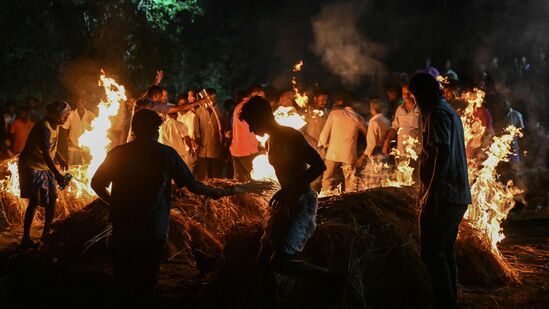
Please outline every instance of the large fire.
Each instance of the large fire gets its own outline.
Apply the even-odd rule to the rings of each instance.
[[[117,115],[122,101],[126,100],[124,87],[116,83],[113,79],[108,77],[104,73],[100,75],[99,85],[103,87],[106,95],[105,99],[100,102],[98,107],[99,111],[98,115],[91,123],[91,130],[85,132],[79,139],[79,146],[90,154],[91,160],[90,165],[74,166],[70,166],[69,173],[73,175],[74,181],[71,181],[67,188],[59,193],[59,213],[63,216],[69,215],[71,211],[83,206],[90,202],[96,196],[90,186],[92,176],[105,158],[110,146],[111,142],[108,136],[112,123],[113,117]],[[6,162],[8,174],[4,179],[0,180],[0,188],[7,199],[18,205],[19,212],[23,215],[24,211],[25,200],[19,198],[20,194],[17,163],[17,158],[13,158]]]
[[[103,73],[100,77],[99,85],[104,88],[106,96],[106,100],[102,100],[98,105],[99,112],[97,117],[92,121],[91,130],[84,132],[79,139],[79,144],[90,153],[91,159],[86,171],[86,179],[88,183],[88,188],[91,193],[91,188],[90,184],[91,180],[91,176],[95,173],[99,166],[104,160],[111,143],[109,136],[109,131],[112,125],[112,118],[118,114],[122,102],[126,100],[125,90],[124,86],[118,85],[112,78],[108,78]]]
[[[514,195],[521,192],[514,188],[511,180],[505,185],[498,181],[496,169],[497,165],[501,162],[507,161],[511,152],[511,144],[516,136],[522,136],[521,130],[511,126],[505,129],[505,134],[499,137],[494,137],[493,141],[486,152],[487,157],[482,163],[480,169],[473,171],[474,179],[470,179],[471,184],[471,193],[473,201],[464,217],[479,231],[483,237],[487,238],[490,243],[493,252],[498,253],[497,243],[504,238],[501,227],[501,223],[506,217],[515,204]]]

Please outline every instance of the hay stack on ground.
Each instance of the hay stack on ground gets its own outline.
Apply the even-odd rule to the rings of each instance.
[[[315,264],[324,266],[347,275],[348,281],[342,307],[421,307],[431,304],[431,290],[429,278],[419,254],[419,239],[415,192],[409,188],[379,188],[367,191],[322,199],[319,205],[317,230],[300,257]],[[261,225],[237,226],[226,238],[224,244],[225,264],[201,296],[204,306],[220,305],[217,301],[237,307],[253,307],[261,303],[261,283],[255,260],[262,231]],[[474,234],[472,229],[465,225],[461,232],[464,236],[457,244],[459,264],[464,266],[460,274],[461,281],[493,286],[511,281],[512,277],[486,246],[469,240]],[[314,307],[319,300],[324,283],[300,281],[279,276],[279,289],[284,307]]]
[[[258,222],[262,222],[266,214],[268,198],[262,192],[272,190],[273,184],[262,182],[253,182],[243,186],[244,188],[257,193],[238,194],[216,200],[209,200],[186,191],[177,192],[173,195],[169,238],[165,255],[165,259],[174,259],[195,265],[197,254],[200,259],[210,259],[214,262],[222,258],[222,246],[220,241],[226,232],[237,224],[254,224]],[[108,237],[111,231],[108,218],[109,213],[108,206],[99,201],[94,202],[55,224],[52,235],[43,251],[46,255],[66,260],[82,259],[87,257],[100,258],[108,258]],[[235,183],[230,180],[212,180],[208,182],[219,187],[227,187]]]
[[[302,254],[302,258],[315,264],[325,266],[347,275],[349,281],[344,294],[342,307],[414,307],[430,305],[431,300],[430,281],[419,256],[419,242],[415,191],[410,188],[378,188],[359,193],[348,194],[321,199],[318,214],[318,228]],[[168,250],[165,257],[195,266],[203,273],[216,270],[198,300],[205,306],[253,307],[260,304],[262,287],[256,263],[256,257],[266,215],[269,194],[261,193],[272,186],[254,182],[247,186],[257,192],[227,197],[215,201],[207,200],[187,192],[174,196]],[[81,263],[85,263],[82,257],[97,257],[107,260],[108,208],[97,201],[56,224],[53,235],[42,252],[61,261],[70,261],[76,259]],[[461,282],[488,285],[495,285],[508,282],[512,279],[504,266],[482,242],[472,241],[477,234],[470,228],[464,225],[461,229],[457,248]],[[308,307],[320,305],[318,294],[329,296],[324,283],[303,281],[279,276],[279,287],[282,297],[282,304],[287,307]],[[226,180],[214,180],[214,185],[227,186],[234,183]],[[217,267],[220,261],[224,261],[221,267]]]

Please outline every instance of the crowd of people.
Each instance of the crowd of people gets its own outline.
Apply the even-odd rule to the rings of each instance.
[[[392,162],[395,153],[402,157],[407,154],[405,143],[408,137],[418,140],[412,147],[417,156],[421,151],[421,137],[420,112],[408,87],[406,74],[400,74],[387,84],[385,93],[369,100],[369,114],[360,114],[362,103],[342,95],[331,95],[323,89],[308,90],[304,92],[311,100],[306,108],[296,105],[294,91],[284,91],[277,97],[259,85],[252,86],[246,91],[238,91],[235,97],[224,101],[218,100],[215,88],[207,88],[200,93],[196,90],[187,90],[177,96],[171,96],[167,88],[161,86],[164,72],[158,71],[153,83],[141,99],[129,101],[124,105],[111,130],[112,147],[132,140],[130,124],[131,115],[142,108],[153,109],[165,120],[161,128],[160,141],[174,148],[183,159],[197,179],[216,178],[233,178],[240,181],[251,180],[252,160],[265,150],[243,122],[237,118],[243,106],[253,95],[267,98],[274,110],[279,106],[291,108],[301,115],[306,124],[301,131],[311,146],[317,150],[327,165],[327,171],[312,184],[316,192],[355,191],[360,187],[357,183],[357,175],[369,182],[361,188],[378,186],[383,177],[376,167],[381,162]],[[12,100],[4,107],[0,137],[0,157],[6,158],[18,155],[22,150],[32,126],[45,116],[45,111],[36,98],[30,97],[18,108]],[[491,81],[501,76],[497,58],[491,64],[492,71],[491,76],[483,67],[477,85],[487,91],[487,103],[474,110],[475,115],[486,129],[481,140],[472,141],[467,149],[469,156],[483,155],[473,150],[486,145],[495,132],[494,117],[488,106],[504,106],[505,114],[498,110],[499,123],[524,128],[523,115],[515,109],[512,99],[492,95]],[[85,164],[89,159],[86,152],[79,147],[78,139],[85,130],[90,129],[91,122],[95,116],[87,104],[85,94],[75,97],[73,108],[66,123],[61,126],[63,131],[60,151],[71,165]],[[443,79],[443,96],[460,114],[467,106],[460,80],[450,61],[445,61],[444,70],[438,71],[427,58],[423,71]],[[516,64],[523,79],[531,78],[528,72],[532,69],[525,59]],[[513,162],[520,162],[519,143],[517,139],[513,145]]]
[[[265,268],[266,286],[272,287],[272,278],[268,273],[273,270],[284,274],[343,281],[341,276],[323,268],[294,259],[314,232],[317,205],[316,192],[336,190],[357,191],[356,175],[363,172],[374,185],[380,180],[373,165],[391,162],[391,156],[407,154],[406,147],[411,147],[421,157],[415,166],[419,166],[420,203],[423,207],[420,223],[422,231],[422,257],[433,279],[437,304],[443,307],[455,307],[457,294],[453,247],[459,223],[471,199],[467,174],[467,157],[483,155],[468,150],[477,149],[494,133],[493,116],[485,105],[476,107],[474,113],[486,129],[486,134],[472,147],[465,147],[460,114],[466,104],[459,88],[459,77],[448,61],[442,74],[428,60],[424,69],[408,80],[387,87],[386,96],[369,99],[369,115],[360,115],[355,102],[344,96],[331,95],[320,89],[307,92],[310,102],[305,108],[295,102],[296,91],[285,91],[275,100],[262,86],[254,85],[234,99],[221,103],[214,88],[186,91],[171,104],[169,90],[160,86],[164,72],[158,71],[154,82],[140,99],[125,104],[111,131],[114,148],[93,177],[92,187],[104,202],[113,206],[111,221],[113,225],[113,264],[116,279],[125,292],[152,295],[162,247],[167,238],[171,181],[196,193],[217,198],[237,192],[237,188],[221,189],[200,182],[209,178],[233,178],[240,182],[251,181],[253,159],[265,150],[282,188],[273,197],[270,204],[276,211],[272,214],[262,240],[259,261]],[[89,159],[77,140],[89,128],[95,115],[88,109],[85,96],[79,96],[73,109],[66,102],[56,101],[42,111],[36,99],[30,97],[18,111],[14,104],[8,104],[2,115],[2,153],[4,157],[19,155],[21,197],[29,199],[21,245],[26,248],[37,247],[30,237],[30,228],[37,205],[46,206],[46,218],[43,235],[47,238],[55,209],[56,191],[54,180],[63,188],[68,183],[60,171],[71,165],[85,164]],[[279,125],[272,114],[280,105],[301,115],[306,125],[298,130]],[[504,121],[517,127],[524,127],[521,113],[515,110],[511,101],[505,100],[507,111]],[[66,131],[67,161],[60,150],[59,127]],[[270,134],[268,142],[263,147],[256,135]],[[519,162],[520,154],[516,139],[512,161]],[[142,210],[135,212],[136,204],[144,205]],[[407,146],[406,140],[412,138],[416,143]],[[127,263],[128,256],[132,256],[132,263]]]

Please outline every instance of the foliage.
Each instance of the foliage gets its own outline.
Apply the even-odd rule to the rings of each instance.
[[[140,0],[139,7],[146,11],[147,20],[151,23],[153,27],[157,27],[161,29],[166,29],[170,22],[174,20],[181,12],[190,12],[192,17],[199,15],[203,15],[204,11],[200,5],[198,0],[187,0],[183,1],[179,0]]]

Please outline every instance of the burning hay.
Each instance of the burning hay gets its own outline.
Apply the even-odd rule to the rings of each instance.
[[[237,224],[255,224],[262,221],[266,215],[267,195],[273,190],[274,184],[267,182],[251,182],[240,187],[252,193],[243,193],[217,200],[206,199],[188,192],[175,192],[183,195],[174,197],[172,201],[171,221],[169,238],[165,258],[170,259],[180,258],[194,264],[193,258],[196,254],[212,258],[221,256],[222,250],[220,240],[224,234]],[[95,201],[81,210],[74,213],[66,219],[57,223],[45,249],[46,254],[60,258],[72,259],[84,256],[107,257],[107,241],[110,234],[109,215],[108,207],[99,201]],[[226,180],[211,180],[207,183],[220,187],[234,186],[234,181]]]
[[[405,306],[414,307],[427,305],[431,302],[430,282],[419,255],[416,201],[415,191],[410,188],[378,188],[364,192],[326,198],[321,200],[318,215],[318,229],[300,257],[317,264],[325,266],[347,275],[348,281],[342,306],[347,307],[388,306]],[[266,214],[269,193],[263,193],[274,189],[273,185],[265,182],[252,182],[244,188],[255,193],[245,193],[216,200],[206,200],[187,192],[177,192],[183,196],[174,196],[170,232],[165,259],[194,266],[203,274],[214,271],[214,275],[201,294],[199,301],[204,305],[215,305],[217,301],[235,306],[256,306],[260,301],[262,287],[255,260]],[[50,258],[54,257],[61,262],[78,261],[82,263],[90,258],[106,261],[108,257],[108,236],[110,232],[108,221],[108,207],[99,202],[95,202],[55,224],[53,234],[41,252]],[[461,282],[469,284],[496,285],[514,280],[503,260],[493,253],[489,242],[464,222],[461,228],[457,248]],[[310,282],[278,276],[282,304],[289,306],[307,306],[318,304],[318,291],[327,290],[321,283]],[[232,181],[212,179],[211,184],[222,187],[232,185]]]
[[[410,188],[378,188],[364,192],[331,197],[321,200],[318,215],[318,228],[300,257],[317,265],[322,265],[347,275],[348,279],[343,307],[417,307],[429,305],[431,300],[430,281],[419,255],[419,241],[415,191]],[[255,260],[262,231],[261,224],[247,226],[239,225],[225,237],[224,249],[225,265],[203,293],[202,300],[207,306],[219,305],[216,300],[237,307],[256,306],[260,300],[261,284]],[[460,231],[460,237],[457,246],[460,282],[494,286],[514,282],[516,278],[506,263],[492,252],[490,244],[482,241],[478,233],[463,221]],[[279,276],[279,288],[283,304],[288,307],[309,306],[319,300],[318,291],[322,291],[322,283],[308,282]]]

